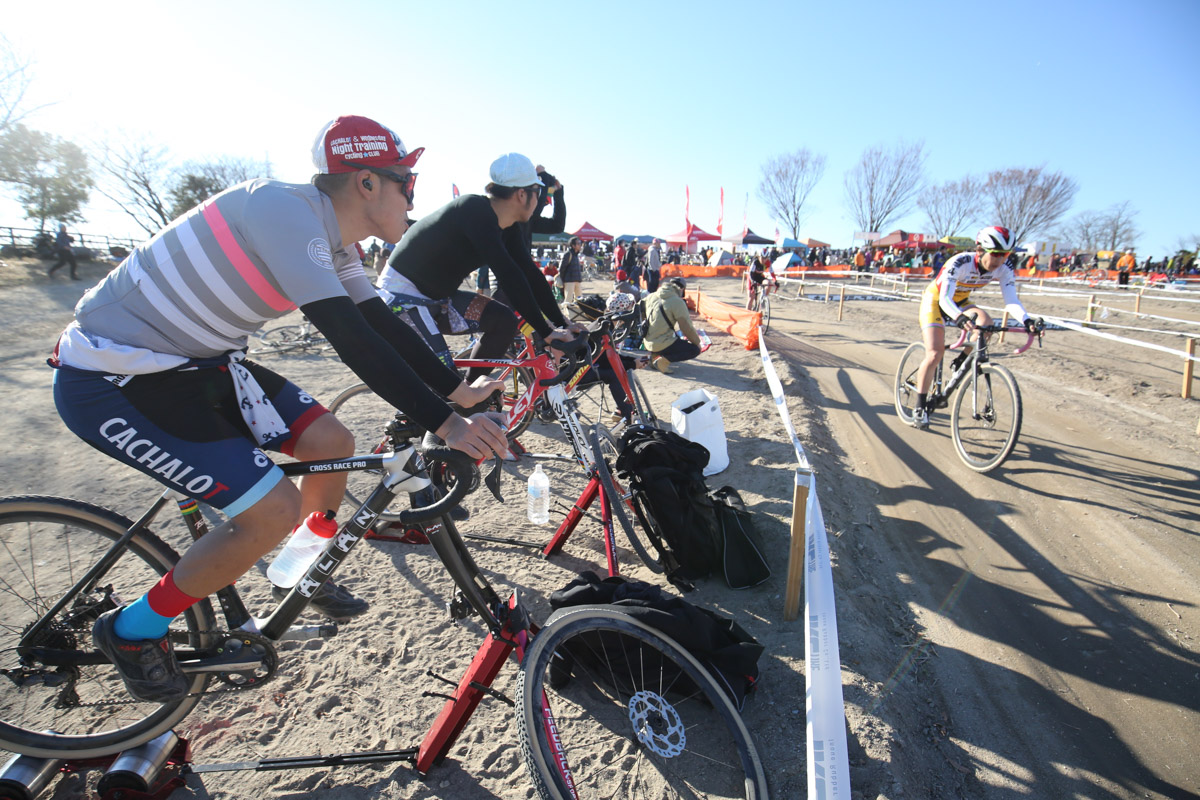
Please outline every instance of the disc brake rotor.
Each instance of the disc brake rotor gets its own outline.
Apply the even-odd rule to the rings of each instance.
[[[640,691],[633,695],[629,704],[629,718],[639,742],[656,754],[665,758],[670,758],[680,755],[686,747],[686,733],[680,716],[673,706],[660,695],[647,691]]]

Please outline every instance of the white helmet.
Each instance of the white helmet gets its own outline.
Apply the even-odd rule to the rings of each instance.
[[[635,299],[632,294],[620,292],[614,292],[607,298],[606,309],[607,312],[619,315],[623,315],[632,312],[635,306]]]
[[[982,228],[978,233],[976,239],[977,245],[988,251],[1012,251],[1015,247],[1015,238],[1008,228],[996,226]]]

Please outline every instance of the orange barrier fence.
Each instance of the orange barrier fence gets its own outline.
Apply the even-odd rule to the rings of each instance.
[[[713,299],[698,290],[688,290],[685,298],[690,306],[710,323],[744,342],[747,350],[758,349],[758,331],[762,321],[761,313],[756,311],[748,311]]]
[[[661,277],[707,278],[718,277],[739,277],[747,267],[735,265],[709,266],[705,265],[679,264],[662,264],[661,269]]]

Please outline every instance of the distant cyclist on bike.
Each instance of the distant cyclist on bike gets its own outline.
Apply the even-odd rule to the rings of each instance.
[[[520,226],[529,221],[537,208],[543,183],[530,159],[511,152],[492,162],[486,196],[466,194],[417,221],[398,243],[377,283],[380,293],[391,309],[417,331],[449,367],[453,358],[442,335],[479,332],[480,337],[470,355],[474,359],[503,358],[517,331],[517,320],[510,307],[493,298],[458,288],[464,279],[486,263],[497,280],[500,288],[528,324],[546,340],[569,339],[568,324],[543,275],[534,263]],[[485,368],[468,371],[468,381],[488,372]]]
[[[220,509],[228,519],[195,543],[144,597],[100,616],[93,629],[93,644],[115,664],[131,695],[142,701],[169,702],[185,696],[189,682],[178,666],[166,635],[171,621],[195,603],[238,579],[310,513],[339,507],[346,485],[345,472],[306,476],[295,487],[263,451],[272,449],[306,461],[353,456],[354,437],[311,396],[271,370],[244,360],[247,338],[266,323],[299,307],[335,349],[341,360],[382,398],[475,459],[507,451],[504,430],[487,416],[464,418],[453,412],[438,394],[467,407],[483,402],[497,387],[494,382],[471,388],[449,369],[379,299],[365,275],[353,244],[371,236],[394,242],[403,234],[412,205],[416,162],[423,149],[409,152],[395,132],[365,117],[343,116],[325,125],[313,145],[316,174],[309,186],[254,179],[222,192],[175,221],[135,251],[82,298],[53,355],[55,404],[68,428],[96,448],[189,497]],[[326,584],[311,603],[331,616],[351,616],[366,610],[366,603]]]
[[[759,257],[755,256],[752,261],[748,275],[749,281],[748,290],[748,297],[746,307],[749,311],[752,306],[765,285],[770,289],[778,282],[774,273],[770,271]]]
[[[1015,246],[1015,238],[1007,228],[995,226],[982,228],[977,235],[975,252],[963,252],[949,260],[923,293],[919,315],[927,355],[918,370],[918,399],[913,415],[913,427],[928,428],[930,410],[926,404],[935,369],[941,360],[945,349],[944,325],[947,320],[965,329],[992,324],[992,319],[987,312],[968,301],[972,292],[996,280],[1000,286],[1007,311],[1031,332],[1036,329],[1036,323],[1029,316],[1018,298],[1014,271],[1007,261]]]

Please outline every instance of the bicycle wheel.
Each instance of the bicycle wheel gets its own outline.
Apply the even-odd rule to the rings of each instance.
[[[917,342],[909,345],[902,355],[896,372],[894,390],[894,403],[897,414],[904,423],[911,425],[913,421],[913,408],[916,404],[919,391],[918,386],[918,370],[926,355],[926,349],[923,343]]]
[[[633,395],[632,400],[636,417],[641,425],[654,428],[660,427],[660,422],[654,413],[645,389],[636,374],[632,370],[627,372]]]
[[[975,378],[966,380],[955,395],[952,412],[952,435],[959,457],[970,468],[978,472],[987,472],[998,466],[1012,452],[1019,434],[1022,420],[1021,398],[1015,379],[1005,367],[993,364],[984,364],[979,367],[981,373]]]
[[[640,522],[629,504],[629,495],[619,487],[611,471],[611,462],[615,462],[615,457],[619,452],[619,445],[607,430],[603,445],[599,432],[604,426],[594,426],[589,433],[589,441],[602,489],[605,493],[613,520],[621,527],[635,552],[652,572],[660,575],[663,571],[663,567],[659,559],[652,555],[641,540],[651,541],[644,530],[639,533]]]
[[[740,714],[709,671],[673,639],[613,608],[575,607],[556,611],[534,638],[524,658],[519,675],[518,735],[528,770],[540,798],[682,797],[693,798],[726,797],[765,799],[768,793],[764,767]]]
[[[258,355],[279,354],[298,350],[304,346],[302,326],[296,325],[284,325],[260,332],[257,336],[261,344],[248,351],[248,355]]]
[[[763,330],[769,329],[771,311],[770,294],[763,295],[760,305],[760,309],[762,316],[762,326]]]
[[[115,668],[98,653],[94,663],[53,667],[19,646],[26,632],[61,599],[133,524],[130,520],[100,507],[60,498],[25,496],[0,499],[0,593],[4,598],[4,612],[0,621],[0,736],[0,748],[33,756],[87,758],[110,754],[146,742],[173,727],[195,707],[211,676],[199,674],[192,679],[189,696],[178,702],[164,704],[140,702],[131,698]],[[142,530],[101,578],[69,599],[57,617],[27,646],[92,655],[91,628],[99,614],[139,597],[176,563],[178,555],[151,532]],[[172,641],[195,647],[204,645],[199,631],[214,631],[217,625],[208,599],[191,607],[172,627]]]

